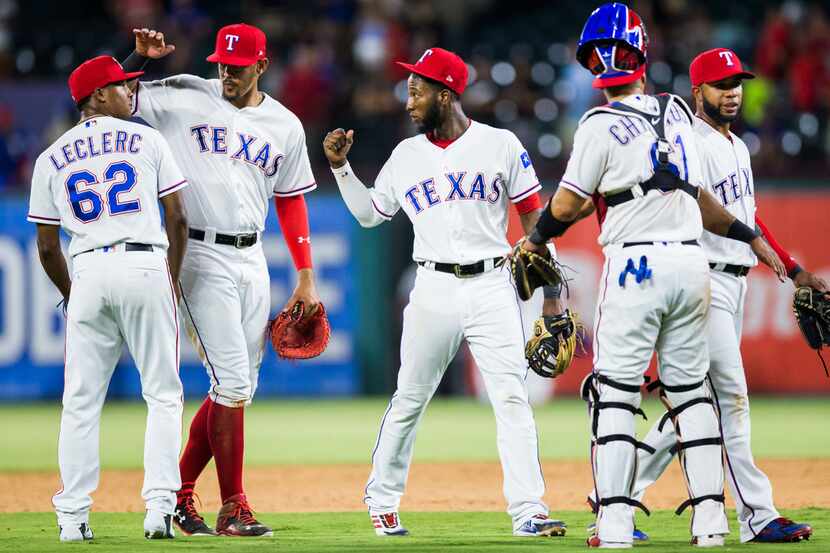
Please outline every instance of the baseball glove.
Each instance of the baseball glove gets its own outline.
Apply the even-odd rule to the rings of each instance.
[[[565,372],[570,365],[575,354],[579,324],[576,315],[567,310],[563,313],[555,316],[543,316],[535,321],[533,335],[526,345],[525,356],[531,369],[542,377],[553,378]]]
[[[552,256],[546,247],[543,254],[534,253],[521,248],[522,240],[514,248],[510,260],[511,272],[520,298],[524,301],[528,301],[536,289],[545,286],[553,286],[566,285],[565,278],[559,264]]]
[[[326,349],[330,335],[330,327],[323,304],[318,304],[316,309],[309,317],[303,318],[304,306],[302,302],[297,302],[290,313],[284,310],[277,318],[269,321],[268,334],[272,345],[276,353],[283,359],[308,359],[318,356]]]
[[[809,346],[817,351],[821,359],[820,351],[824,345],[830,345],[830,300],[827,295],[823,293],[806,286],[801,286],[795,292],[793,303],[793,308],[798,325]],[[825,372],[829,377],[827,367],[822,357]]]

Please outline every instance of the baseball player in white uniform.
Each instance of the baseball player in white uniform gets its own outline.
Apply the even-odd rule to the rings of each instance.
[[[552,237],[561,236],[585,209],[586,202],[594,201],[601,215],[600,243],[606,256],[594,325],[594,371],[583,383],[582,394],[589,403],[592,435],[591,460],[598,497],[597,533],[589,538],[589,546],[616,548],[632,547],[633,507],[646,508],[632,496],[638,449],[654,451],[635,437],[635,414],[642,414],[640,388],[653,353],[657,352],[663,400],[672,410],[677,438],[672,447],[679,452],[690,498],[681,507],[692,507],[691,542],[699,547],[722,546],[728,526],[723,503],[723,476],[718,419],[703,382],[708,366],[705,330],[710,291],[708,262],[698,242],[703,228],[748,242],[765,261],[775,265],[774,255],[753,230],[731,216],[709,194],[698,188],[703,179],[692,127],[693,116],[683,101],[674,95],[651,96],[644,94],[647,35],[640,17],[623,4],[613,3],[598,7],[587,20],[577,50],[577,60],[595,75],[594,87],[602,89],[609,103],[585,113],[576,132],[573,150],[559,188],[523,247],[536,252]]]
[[[740,350],[743,309],[747,288],[746,273],[758,263],[756,257],[746,244],[721,237],[705,231],[700,239],[711,269],[711,305],[707,335],[710,358],[708,377],[719,414],[725,453],[724,458],[731,494],[736,503],[741,542],[793,542],[809,538],[813,531],[809,525],[799,524],[780,516],[773,503],[771,485],[765,474],[755,465],[750,444],[750,422],[746,380]],[[759,226],[784,263],[788,273],[797,286],[810,286],[826,292],[828,286],[823,280],[798,266],[789,254],[777,248],[777,243],[756,215],[755,191],[748,149],[742,140],[730,131],[730,125],[738,116],[742,100],[742,80],[753,78],[752,73],[745,71],[739,58],[732,50],[717,48],[700,54],[691,63],[690,74],[696,106],[694,129],[697,146],[703,161],[703,179],[707,189],[733,215],[745,224]],[[661,475],[672,459],[671,447],[676,441],[674,428],[661,420],[654,425],[643,441],[656,450],[653,455],[638,453],[637,477],[634,487],[634,498],[641,499],[648,486]]]
[[[400,371],[395,392],[384,415],[372,458],[373,466],[364,497],[377,536],[407,535],[397,513],[409,470],[418,423],[461,341],[466,338],[481,373],[496,417],[498,449],[504,474],[503,489],[516,536],[564,535],[566,525],[550,518],[543,497],[545,486],[538,456],[536,430],[525,381],[527,367],[523,354],[524,337],[515,288],[502,261],[511,248],[505,238],[509,205],[518,202],[524,225],[529,229],[538,216],[540,185],[527,153],[513,133],[471,120],[463,113],[459,99],[468,81],[466,65],[456,54],[439,48],[428,49],[415,64],[400,64],[409,70],[407,111],[422,133],[400,142],[378,174],[373,188],[365,188],[345,159],[353,142],[353,131],[334,130],[324,139],[324,149],[346,205],[361,225],[370,228],[391,219],[401,208],[411,220],[415,235],[412,259],[419,265],[413,291],[404,313]]]
[[[178,194],[187,185],[166,142],[156,130],[128,121],[132,94],[124,82],[142,73],[126,73],[113,57],[100,56],[80,64],[68,78],[72,97],[81,112],[81,120],[38,156],[34,167],[28,220],[37,224],[37,241],[42,267],[63,296],[66,316],[65,381],[58,451],[62,488],[53,498],[62,541],[83,541],[94,537],[89,525],[90,495],[97,487],[99,478],[99,421],[109,382],[125,343],[141,376],[142,395],[148,407],[144,456],[145,477],[142,492],[147,511],[144,524],[146,538],[173,538],[171,519],[180,482],[177,460],[181,444],[182,386],[178,374],[179,338],[175,284],[186,244],[187,224]],[[72,261],[69,269],[61,249],[59,231],[62,227],[71,237],[68,253]],[[162,229],[159,201],[163,204],[166,232]]]
[[[207,60],[218,64],[218,80],[182,75],[137,84],[134,113],[165,134],[191,185],[182,196],[189,216],[189,244],[181,275],[183,317],[190,336],[203,361],[211,383],[208,396],[192,421],[187,444],[180,462],[182,485],[177,501],[175,523],[188,535],[269,536],[273,530],[255,519],[243,490],[244,412],[256,390],[270,308],[270,281],[261,244],[269,202],[273,196],[284,237],[298,272],[298,286],[286,305],[287,310],[303,301],[307,315],[314,312],[319,301],[313,279],[307,212],[303,195],[316,188],[307,153],[303,128],[297,117],[277,101],[258,89],[258,80],[268,66],[265,35],[259,28],[243,24],[225,26],[217,32],[215,51]],[[212,457],[215,461],[223,504],[214,530],[207,526],[195,507],[192,493],[196,480]],[[136,50],[125,64],[141,66],[150,58],[162,58],[175,48],[165,43],[163,33],[136,28]]]

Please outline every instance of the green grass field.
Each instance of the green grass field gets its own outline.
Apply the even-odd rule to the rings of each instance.
[[[246,412],[246,464],[253,465],[368,463],[380,421],[387,404],[381,399],[311,401],[305,400],[255,402]],[[830,401],[823,399],[782,399],[752,398],[753,451],[758,458],[805,458],[830,457],[830,443],[826,423],[830,418]],[[416,461],[485,461],[498,460],[494,436],[495,425],[489,405],[472,400],[451,400],[437,399],[429,407],[419,430],[415,454]],[[0,404],[0,442],[3,452],[0,456],[0,471],[56,470],[60,405],[51,403],[20,405]],[[543,459],[586,459],[587,419],[584,402],[578,400],[562,399],[534,409],[540,438],[540,454]],[[102,419],[101,456],[102,468],[141,468],[145,409],[142,403],[113,402],[106,405]],[[643,434],[663,412],[662,406],[652,400],[642,404],[650,421],[638,420]],[[198,404],[189,402],[184,413],[185,430]]]
[[[91,552],[169,550],[240,551],[271,549],[302,552],[349,551],[402,551],[411,552],[500,551],[583,550],[589,513],[556,511],[571,527],[566,538],[524,539],[509,536],[504,513],[404,513],[404,522],[413,533],[409,538],[383,539],[373,537],[365,513],[259,514],[260,519],[275,526],[275,537],[254,540],[178,538],[172,541],[148,542],[141,537],[141,514],[93,512],[91,522],[97,539],[83,544],[58,544],[54,513],[22,513],[0,514],[0,550],[23,553],[92,547]],[[344,401],[264,401],[255,403],[246,414],[248,465],[368,463],[379,420],[386,406],[385,400],[368,399]],[[825,426],[830,417],[830,402],[823,399],[778,399],[753,398],[753,445],[757,458],[830,458],[830,440]],[[431,404],[420,430],[415,456],[416,461],[496,461],[493,416],[488,406],[471,400],[440,400]],[[60,412],[59,404],[5,405],[0,405],[0,472],[57,470],[56,441]],[[559,400],[536,409],[542,459],[585,459],[587,424],[584,403],[574,400]],[[102,468],[141,468],[144,413],[143,404],[114,402],[105,407],[102,425]],[[726,551],[830,551],[830,509],[814,508],[786,513],[796,519],[810,521],[817,533],[809,543],[738,545],[735,525]],[[688,549],[688,519],[663,510],[640,522],[652,535],[652,541],[636,548],[656,553]],[[643,406],[653,422],[663,410],[652,400]],[[197,405],[188,403],[185,415],[186,424]]]

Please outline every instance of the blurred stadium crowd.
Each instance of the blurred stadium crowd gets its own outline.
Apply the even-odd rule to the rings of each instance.
[[[309,151],[322,185],[333,187],[333,179],[324,178],[325,164],[319,145],[329,127],[355,128],[358,143],[350,156],[353,164],[376,169],[400,139],[415,132],[403,110],[406,74],[392,61],[417,59],[426,48],[437,44],[457,52],[470,64],[471,83],[463,99],[469,116],[514,131],[530,151],[542,180],[554,181],[564,168],[573,131],[581,114],[600,99],[590,85],[591,76],[574,61],[575,42],[586,16],[601,1],[457,0],[242,0],[233,3],[190,0],[106,0],[59,3],[48,0],[0,0],[0,192],[27,192],[32,162],[42,148],[75,122],[77,116],[65,87],[65,77],[80,61],[101,53],[111,53],[121,60],[132,50],[132,27],[156,27],[177,47],[173,55],[148,67],[151,77],[184,72],[212,77],[214,69],[205,60],[219,26],[239,20],[255,24],[267,33],[272,64],[261,87],[296,112],[306,127]],[[744,118],[736,129],[752,151],[756,179],[773,179],[783,185],[826,177],[830,150],[830,5],[826,2],[793,1],[646,0],[630,2],[646,22],[650,38],[648,79],[653,92],[671,91],[690,99],[688,63],[696,53],[718,45],[733,48],[760,78],[744,83]]]

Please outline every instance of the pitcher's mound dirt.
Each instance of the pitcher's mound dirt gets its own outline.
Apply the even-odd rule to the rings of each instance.
[[[366,465],[252,467],[245,470],[246,491],[253,507],[259,512],[319,512],[364,510],[362,496],[369,470]],[[501,511],[505,509],[505,501],[501,493],[502,477],[499,463],[414,463],[401,509],[407,511]],[[830,506],[830,459],[809,460],[766,460],[758,463],[772,481],[776,506],[781,510],[813,506]],[[49,472],[0,473],[0,512],[52,511],[51,497],[60,487],[59,475]],[[592,485],[589,465],[585,462],[543,462],[547,491],[545,498],[552,511],[584,509],[586,496]],[[139,471],[103,471],[99,489],[93,494],[94,510],[104,512],[143,511],[144,507],[140,496],[143,474]],[[651,509],[675,509],[685,498],[685,489],[677,463],[673,463],[668,471],[648,492],[644,502]],[[206,514],[215,513],[219,507],[218,487],[214,468],[210,464],[196,487]]]

